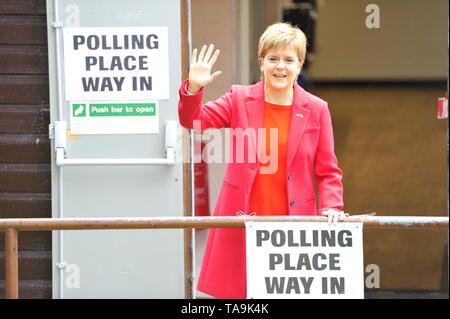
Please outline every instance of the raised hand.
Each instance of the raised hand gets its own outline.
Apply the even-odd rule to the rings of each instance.
[[[212,56],[212,54],[214,47],[212,43],[208,49],[205,44],[202,48],[197,59],[197,49],[194,49],[192,55],[192,61],[190,66],[189,75],[189,80],[188,91],[191,93],[196,93],[201,90],[201,88],[207,85],[216,79],[221,73],[221,71],[217,71],[211,74],[211,70],[219,55],[221,53],[217,48]]]

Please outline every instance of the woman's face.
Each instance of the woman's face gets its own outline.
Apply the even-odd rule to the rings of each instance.
[[[286,48],[270,49],[260,62],[261,70],[264,76],[265,88],[272,90],[284,90],[292,87],[300,72],[302,65],[294,49],[289,47],[284,47]]]

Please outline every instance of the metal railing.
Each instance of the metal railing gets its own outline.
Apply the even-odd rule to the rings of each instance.
[[[245,228],[245,222],[328,222],[327,218],[322,216],[253,216],[247,215],[241,216],[185,217],[122,218],[40,218],[0,219],[0,231],[5,231],[5,299],[19,299],[19,283],[18,266],[19,262],[18,243],[19,231],[78,230],[137,229],[149,229],[153,228],[162,229],[185,228]],[[392,228],[415,229],[419,228],[448,229],[449,217],[399,216],[386,216],[354,215],[347,218],[345,222],[361,222],[365,228]]]

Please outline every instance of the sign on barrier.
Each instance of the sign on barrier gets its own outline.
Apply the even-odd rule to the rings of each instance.
[[[307,299],[316,298],[364,298],[364,279],[362,223],[339,223],[335,225],[329,225],[325,223],[257,222],[246,222],[247,266],[247,298],[267,298],[271,299],[282,298],[303,298]]]

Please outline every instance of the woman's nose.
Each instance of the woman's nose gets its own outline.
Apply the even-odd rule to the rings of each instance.
[[[283,60],[280,60],[278,64],[277,63],[276,68],[284,68],[285,66],[285,64]]]

